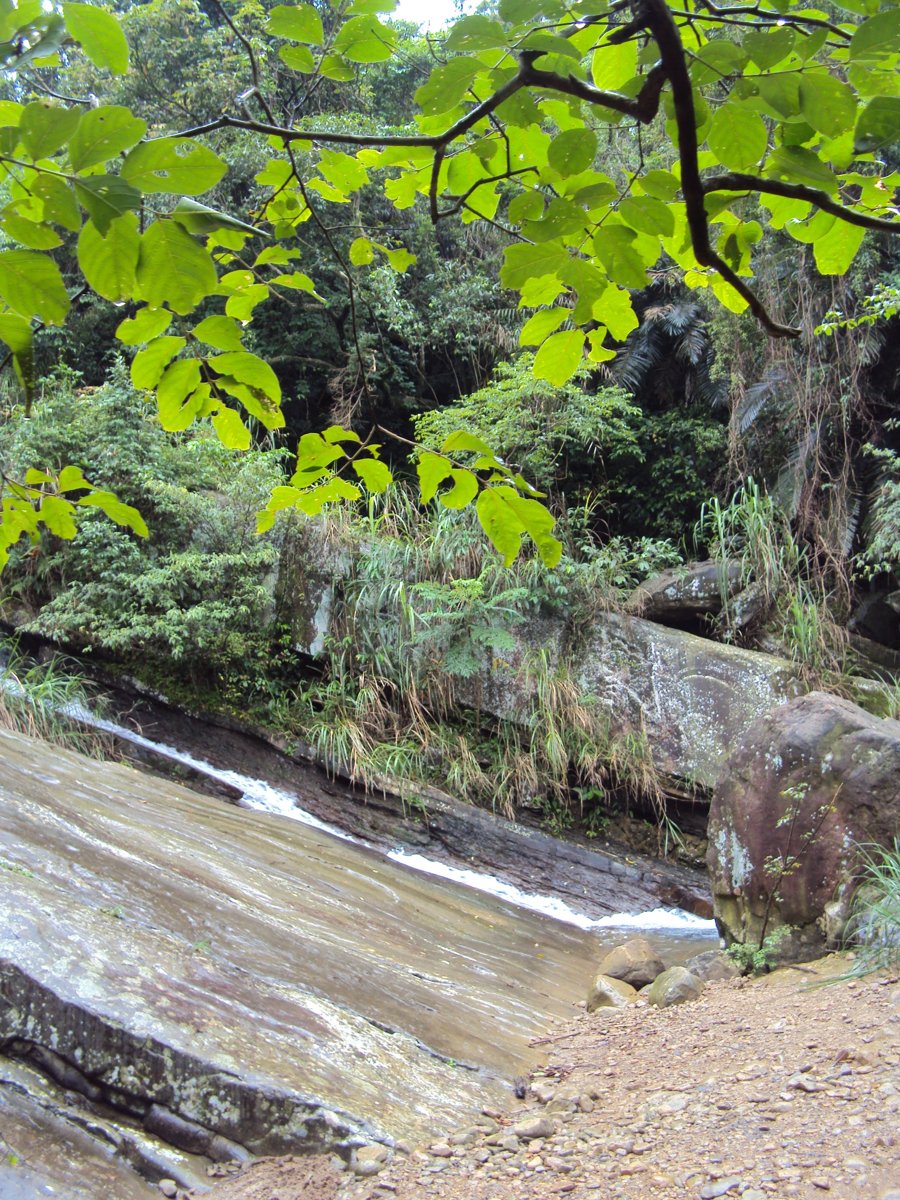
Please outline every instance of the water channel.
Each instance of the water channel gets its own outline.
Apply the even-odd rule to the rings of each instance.
[[[344,1146],[366,1139],[420,1138],[510,1096],[510,1079],[540,1059],[529,1043],[554,1021],[573,1015],[600,950],[638,928],[650,933],[670,962],[682,960],[715,940],[710,923],[672,909],[599,915],[581,911],[569,899],[529,890],[462,863],[435,860],[416,850],[369,845],[305,810],[295,791],[217,764],[122,725],[81,714],[123,741],[164,756],[221,785],[237,803],[229,803],[114,763],[100,763],[11,734],[0,734],[0,1022],[19,1023],[18,1062],[0,1062],[0,1195],[6,1200],[51,1194],[63,1200],[154,1194],[125,1163],[136,1162],[148,1177],[202,1178],[202,1161],[154,1139],[149,1104],[257,1153]],[[93,1101],[33,1072],[38,1051],[21,1052],[24,1044],[48,1048],[99,1089]]]

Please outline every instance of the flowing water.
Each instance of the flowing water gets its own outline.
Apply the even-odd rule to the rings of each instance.
[[[598,952],[636,928],[649,932],[670,962],[710,945],[713,927],[687,914],[663,911],[592,919],[556,897],[529,893],[488,875],[397,850],[385,855],[304,812],[293,793],[167,746],[164,753],[238,791],[237,807],[113,764],[93,762],[10,734],[0,734],[0,964],[26,973],[44,997],[40,1014],[29,1013],[28,1037],[46,1044],[115,1091],[124,1069],[109,1062],[111,1046],[130,1059],[129,1089],[159,1099],[157,1065],[141,1065],[142,1046],[153,1038],[176,1065],[163,1101],[192,1120],[265,1153],[279,1148],[261,1132],[276,1103],[284,1146],[325,1120],[343,1136],[422,1137],[508,1095],[509,1080],[539,1058],[528,1043],[584,996]],[[73,1180],[60,1180],[59,1138],[14,1089],[0,1085],[0,1135],[30,1148],[17,1165],[0,1165],[0,1196],[55,1195],[68,1200],[111,1193],[102,1180],[111,1168],[108,1145],[93,1157],[73,1133]],[[220,1095],[199,1094],[198,1078],[234,1080],[265,1097],[264,1113],[251,1119],[249,1094],[241,1093],[239,1121]],[[153,750],[160,745],[124,727],[90,717],[100,727]],[[129,1200],[145,1186],[132,1176],[115,1194]],[[76,1033],[59,1027],[61,1009],[79,1013]],[[36,1184],[22,1192],[25,1157]],[[7,980],[0,1005],[18,1003]],[[86,1178],[94,1193],[76,1190]]]

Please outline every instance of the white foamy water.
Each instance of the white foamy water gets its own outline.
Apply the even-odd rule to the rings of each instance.
[[[699,935],[716,936],[716,924],[682,910],[659,908],[636,914],[619,913],[595,919],[579,912],[558,897],[526,892],[492,875],[446,864],[397,848],[385,856],[404,868],[445,879],[584,930],[607,928],[638,929],[669,932],[683,936]],[[151,740],[133,730],[98,716],[82,705],[70,704],[62,709],[68,716],[154,752],[237,789],[242,793],[239,806],[286,817],[342,840],[363,846],[367,843],[316,817],[301,807],[296,795],[235,771],[221,768],[169,744]],[[8,676],[0,675],[0,687],[13,689],[19,686]]]
[[[418,871],[438,876],[505,900],[519,907],[526,908],[583,929],[607,928],[630,928],[670,932],[686,935],[716,936],[715,923],[682,910],[658,908],[637,914],[614,914],[598,919],[591,918],[574,910],[563,900],[537,893],[528,893],[491,875],[434,861],[418,854],[411,854],[399,849],[388,853],[391,860]]]

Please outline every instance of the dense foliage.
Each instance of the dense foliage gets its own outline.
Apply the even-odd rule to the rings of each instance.
[[[627,7],[594,0],[502,0],[497,9],[462,18],[429,48],[387,18],[391,2],[199,8],[184,0],[133,6],[120,21],[102,6],[68,1],[58,9],[25,0],[3,11],[3,62],[10,75],[0,150],[7,186],[1,221],[9,246],[0,251],[0,329],[27,392],[33,387],[33,325],[60,326],[72,307],[71,279],[112,303],[132,306],[115,335],[135,352],[131,372],[135,388],[155,391],[160,420],[172,432],[208,419],[226,447],[247,448],[257,427],[275,431],[285,425],[278,347],[255,330],[296,302],[306,314],[304,360],[319,358],[338,418],[325,434],[303,433],[292,481],[272,495],[263,524],[288,507],[309,513],[386,488],[391,477],[381,446],[354,433],[353,419],[382,415],[388,393],[420,400],[433,343],[400,279],[418,262],[421,206],[441,229],[458,216],[464,228],[488,227],[487,260],[505,244],[499,279],[531,312],[518,337],[535,348],[534,375],[561,387],[587,362],[603,364],[640,324],[632,295],[662,263],[677,270],[688,289],[710,289],[727,308],[749,312],[775,338],[797,335],[752,283],[754,250],[775,229],[810,247],[819,272],[840,276],[856,257],[866,230],[896,232],[895,177],[886,158],[898,132],[897,64],[900,11],[888,0],[845,0],[836,13],[791,3],[734,11],[704,2],[676,10],[663,0]],[[480,439],[453,434],[416,464],[424,496],[476,507],[481,527],[508,563],[528,536],[549,565],[562,553],[546,509],[529,483]],[[143,533],[137,516],[72,474],[7,479],[1,549],[43,527],[68,536],[80,509],[92,505]],[[467,384],[482,382],[486,322],[458,322],[461,345],[470,356]],[[458,296],[495,304],[480,274],[454,273]],[[433,261],[429,312],[440,321],[441,261]],[[681,339],[685,360],[698,370],[709,364]],[[631,344],[632,377],[639,378],[640,346]],[[438,237],[445,258],[460,234]]]

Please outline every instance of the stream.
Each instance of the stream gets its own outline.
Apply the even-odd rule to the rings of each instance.
[[[0,733],[0,913],[0,1042],[14,1059],[0,1059],[0,1193],[7,1200],[50,1194],[65,1200],[155,1194],[147,1184],[167,1175],[187,1184],[203,1181],[205,1161],[245,1154],[349,1149],[367,1140],[421,1139],[509,1096],[510,1080],[540,1059],[530,1042],[583,998],[599,951],[641,928],[673,963],[716,943],[712,923],[647,899],[639,869],[609,881],[631,912],[538,890],[446,854],[342,829],[305,806],[315,783],[294,765],[282,763],[276,783],[209,760],[193,745],[186,750],[119,722],[73,712],[141,753],[177,766],[220,791],[220,799],[118,764],[93,761],[13,734]],[[359,800],[331,781],[323,789],[347,809]],[[542,837],[525,832],[522,843],[546,853]]]

